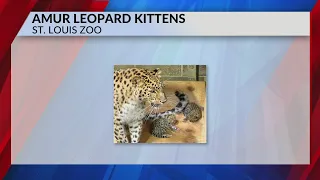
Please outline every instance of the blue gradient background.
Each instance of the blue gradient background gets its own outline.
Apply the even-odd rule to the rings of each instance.
[[[292,166],[288,165],[284,166],[276,166],[266,165],[262,166],[252,165],[241,166],[225,165],[173,165],[101,165],[97,166],[91,165],[80,165],[76,166],[60,165],[35,165],[31,166],[25,165],[16,165],[11,167],[5,179],[22,179],[26,180],[33,179],[58,179],[74,179],[78,180],[83,179],[131,179],[149,179],[153,180],[181,179],[185,180],[190,179],[205,179],[209,180],[224,179],[248,179],[275,180],[286,179],[289,172]],[[121,0],[111,0],[105,11],[310,11],[315,4],[316,0],[240,0],[163,0],[159,1],[133,0],[129,1]]]

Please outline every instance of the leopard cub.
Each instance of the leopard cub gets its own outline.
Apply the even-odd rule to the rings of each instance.
[[[163,138],[170,138],[172,135],[170,133],[175,131],[179,129],[175,126],[175,125],[177,121],[176,118],[175,114],[171,114],[164,117],[154,119],[151,124],[151,133],[154,137]]]
[[[204,111],[204,108],[200,106],[193,102],[189,102],[183,111],[184,116],[185,116],[184,120],[186,121],[195,122],[199,121],[202,117],[202,111]]]

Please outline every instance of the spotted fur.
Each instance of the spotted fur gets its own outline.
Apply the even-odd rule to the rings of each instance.
[[[161,106],[167,100],[165,95],[163,91],[163,84],[160,80],[160,69],[149,70],[145,69],[133,68],[128,68],[128,69],[116,71],[114,73],[114,136],[118,143],[138,143],[141,135],[143,123],[143,119],[149,114],[147,111],[148,106],[157,107]],[[177,106],[181,106],[176,109],[180,111],[186,106],[182,107],[184,103],[179,102]],[[171,114],[175,111],[170,110],[173,112],[162,113],[155,115],[161,117],[164,114]],[[130,142],[127,135],[126,127],[128,127],[130,138]],[[185,100],[184,95],[178,94]]]
[[[202,115],[203,107],[198,106],[196,103],[190,102],[192,103],[188,103],[183,111],[183,113],[185,117],[184,121],[196,122],[202,118]]]
[[[151,134],[156,137],[161,138],[168,138],[172,136],[170,133],[177,130],[177,127],[175,126],[176,120],[177,122],[175,115],[173,114],[169,115],[168,115],[164,118],[157,118],[152,121],[151,126]]]

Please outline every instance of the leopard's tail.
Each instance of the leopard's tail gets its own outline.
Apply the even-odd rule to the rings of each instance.
[[[162,112],[154,114],[149,115],[147,119],[148,120],[152,120],[158,118],[163,118],[168,115],[180,113],[182,113],[184,109],[187,105],[189,102],[188,98],[186,94],[182,92],[176,91],[175,94],[178,97],[179,101],[177,105],[173,108],[169,110]]]

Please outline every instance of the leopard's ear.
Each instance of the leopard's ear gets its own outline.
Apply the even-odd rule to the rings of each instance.
[[[144,83],[144,79],[138,76],[135,76],[134,78],[133,76],[132,83],[135,87],[139,87],[143,85]]]
[[[161,68],[157,68],[152,71],[156,74],[154,75],[157,75],[160,79],[161,75],[159,75],[163,72],[159,69]]]
[[[161,68],[157,68],[152,71],[154,72],[158,75],[159,75],[163,72],[159,69]]]

